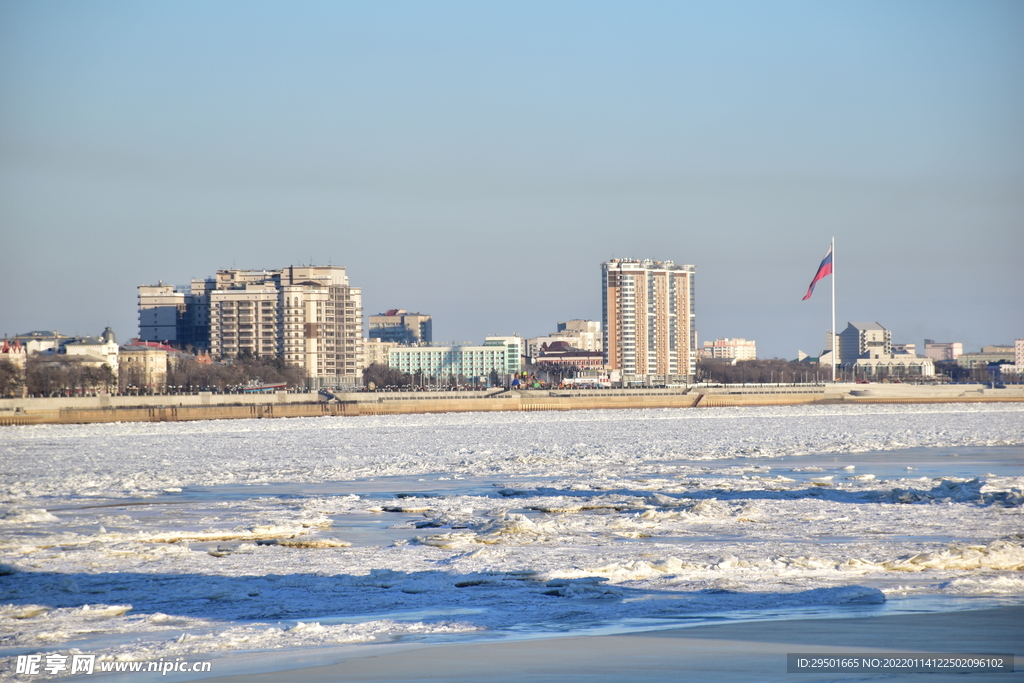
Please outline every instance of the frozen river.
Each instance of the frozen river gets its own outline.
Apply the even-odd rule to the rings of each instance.
[[[109,658],[152,659],[412,639],[452,639],[634,630],[713,620],[960,609],[1024,601],[1024,405],[973,405],[831,406],[433,415],[2,428],[0,437],[0,680],[11,675],[16,654],[83,651]]]

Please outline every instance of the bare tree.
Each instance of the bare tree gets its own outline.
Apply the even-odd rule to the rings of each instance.
[[[22,368],[7,359],[0,359],[0,397],[11,397],[20,396],[24,387],[25,379],[25,374]]]
[[[373,363],[363,371],[363,381],[365,386],[370,387],[371,383],[377,388],[389,386],[406,386],[410,384],[412,379],[410,376],[396,369],[383,364]]]

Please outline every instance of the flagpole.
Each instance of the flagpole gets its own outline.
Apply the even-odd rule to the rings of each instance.
[[[832,362],[832,382],[836,383],[836,362],[838,351],[838,336],[836,328],[835,301],[835,270],[834,237],[833,237],[830,251],[832,255],[832,271],[831,275],[832,285],[832,352],[831,356]]]

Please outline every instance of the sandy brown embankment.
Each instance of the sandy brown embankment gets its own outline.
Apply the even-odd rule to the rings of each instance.
[[[69,424],[146,421],[154,422],[218,419],[378,415],[427,413],[660,408],[701,408],[803,404],[997,402],[1024,402],[1024,387],[993,389],[980,385],[925,385],[889,384],[866,385],[840,384],[832,385],[690,387],[673,389],[492,391],[488,392],[344,393],[329,402],[319,400],[316,393],[279,393],[254,395],[200,393],[196,395],[136,396],[103,395],[91,397],[0,399],[0,425]]]

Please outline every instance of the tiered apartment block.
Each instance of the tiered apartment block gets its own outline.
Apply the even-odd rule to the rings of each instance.
[[[181,342],[204,331],[207,336],[194,346],[208,349],[213,357],[225,359],[248,356],[281,358],[289,364],[304,369],[310,387],[350,387],[362,382],[362,316],[361,289],[350,286],[344,267],[329,266],[290,266],[280,270],[219,270],[214,278],[193,281],[188,290],[160,285],[139,287],[140,340]]]
[[[646,380],[654,376],[670,381],[692,381],[696,368],[696,341],[694,303],[694,287],[695,265],[675,265],[672,261],[614,259],[602,264],[603,323],[605,360],[610,369],[620,371],[625,381]]]

